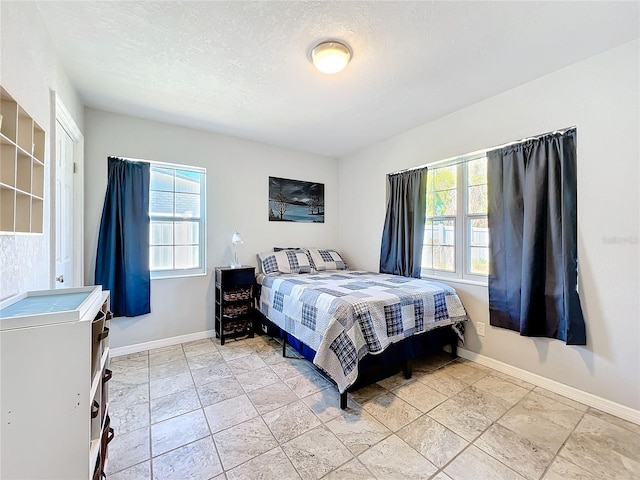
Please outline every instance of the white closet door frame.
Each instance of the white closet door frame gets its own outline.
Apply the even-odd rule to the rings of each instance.
[[[56,122],[60,123],[67,132],[75,144],[74,151],[74,194],[73,235],[74,279],[75,285],[67,285],[68,287],[85,286],[84,274],[84,136],[69,111],[65,106],[56,91],[51,90],[50,153],[53,158],[49,161],[50,169],[49,195],[50,205],[50,288],[55,289],[56,263],[55,253],[56,249],[56,228],[55,215],[56,209],[55,188],[56,174],[55,169],[57,164],[56,151],[57,138],[56,127]]]

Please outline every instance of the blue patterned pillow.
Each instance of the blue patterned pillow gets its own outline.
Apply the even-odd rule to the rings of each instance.
[[[311,273],[311,266],[309,260],[305,251],[301,250],[281,250],[283,251],[262,253],[258,256],[260,260],[263,274],[268,275],[307,273]]]
[[[312,258],[308,249],[300,247],[283,248],[279,247],[274,247],[274,252],[277,252],[287,250],[293,250],[297,252],[302,252],[306,254],[308,258],[310,266],[311,266],[311,273],[314,273],[316,269],[315,268],[314,262]],[[307,273],[305,272],[300,272],[303,273]]]
[[[308,251],[314,266],[315,270],[319,271],[338,270],[345,270],[349,267],[337,251],[330,249],[323,249],[311,248],[306,251]]]

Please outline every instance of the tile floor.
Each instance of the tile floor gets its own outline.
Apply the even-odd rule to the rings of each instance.
[[[109,480],[223,479],[406,479],[463,480],[523,479],[565,480],[640,479],[640,426],[625,421],[478,364],[438,354],[415,364],[413,379],[407,380],[400,374],[350,394],[348,410],[339,410],[337,389],[303,359],[282,358],[278,342],[265,336],[229,342],[224,346],[209,339],[113,358],[111,364],[114,374],[110,386],[110,412],[117,435],[111,444],[107,470]]]

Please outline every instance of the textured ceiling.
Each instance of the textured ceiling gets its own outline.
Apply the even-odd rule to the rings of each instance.
[[[639,36],[639,2],[405,2],[306,2],[300,1],[262,2],[150,2],[38,1],[40,11],[61,58],[85,104],[97,108],[192,127],[331,156],[344,155],[631,40]],[[308,59],[310,49],[324,39],[342,39],[350,45],[355,55],[346,70],[336,75],[323,75],[314,69]]]

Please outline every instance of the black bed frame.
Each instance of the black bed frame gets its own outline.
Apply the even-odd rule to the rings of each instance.
[[[347,393],[393,375],[401,369],[408,380],[412,375],[412,360],[441,351],[445,345],[450,345],[452,359],[457,357],[458,336],[452,327],[439,327],[430,331],[409,337],[399,342],[391,344],[385,351],[377,355],[367,355],[358,363],[359,374],[355,383],[342,393],[340,393],[340,409],[347,409]],[[293,358],[286,355],[287,341],[287,332],[282,329],[269,320],[263,313],[256,309],[255,313],[258,320],[254,326],[256,331],[263,332],[261,325],[266,325],[268,334],[275,331],[282,339],[282,357]],[[327,378],[334,383],[330,376],[318,369]]]

